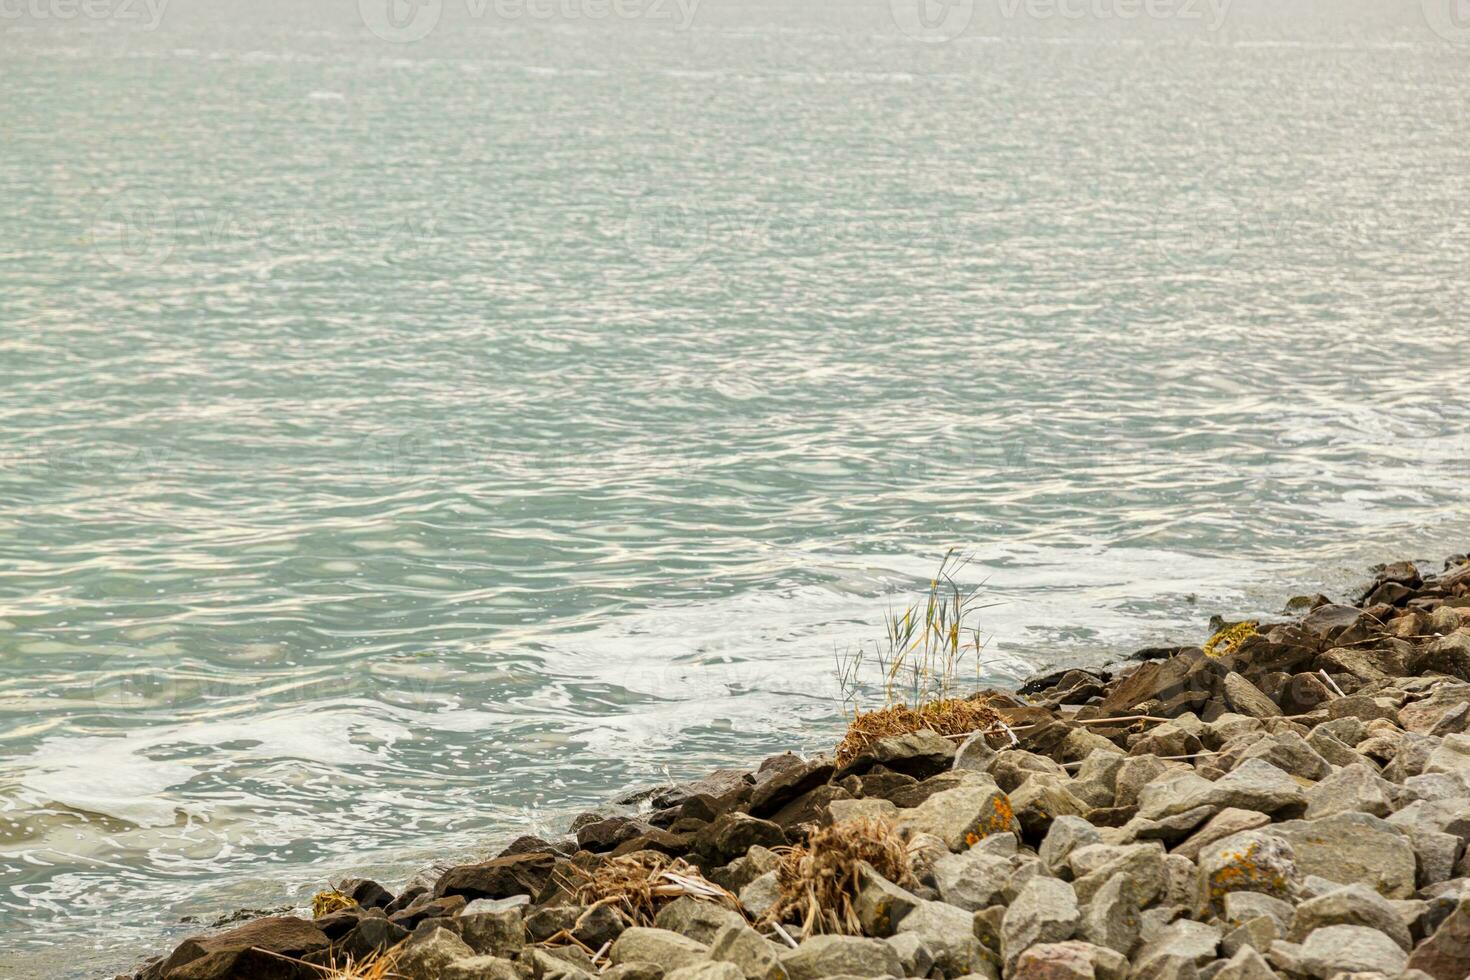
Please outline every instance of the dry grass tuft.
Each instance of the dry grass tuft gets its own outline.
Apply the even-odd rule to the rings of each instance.
[[[402,975],[392,971],[403,948],[401,944],[385,950],[376,951],[357,961],[349,955],[339,964],[334,957],[327,965],[308,963],[300,959],[266,951],[271,956],[316,971],[321,980],[400,980]]]
[[[1246,639],[1257,634],[1258,621],[1244,621],[1222,629],[1214,634],[1203,646],[1204,653],[1210,657],[1226,656],[1235,653]]]
[[[844,737],[837,747],[837,765],[844,765],[862,753],[869,745],[880,739],[927,729],[941,735],[957,735],[990,729],[1001,717],[987,702],[975,699],[947,698],[924,703],[916,710],[905,704],[895,704],[869,712],[857,712],[852,719]]]
[[[886,615],[884,640],[867,647],[861,644],[838,657],[837,679],[849,727],[837,751],[839,765],[847,763],[876,739],[929,728],[942,735],[957,735],[990,728],[1000,717],[982,700],[962,697],[966,661],[974,668],[973,684],[979,685],[984,644],[974,616],[989,605],[981,602],[980,588],[959,581],[971,560],[952,551],[945,556],[921,600]],[[882,700],[880,708],[864,712],[859,706],[860,695],[876,686],[865,679],[874,664]]]
[[[856,819],[815,831],[805,844],[779,850],[783,858],[778,868],[780,898],[765,919],[774,922],[795,920],[801,924],[801,938],[820,933],[852,935],[863,934],[856,907],[859,890],[859,862],[865,862],[890,881],[902,885],[912,885],[905,844],[891,824],[882,820]]]
[[[737,898],[725,889],[706,880],[698,869],[679,858],[642,853],[610,859],[592,871],[573,868],[583,879],[579,884],[564,883],[576,903],[591,906],[611,906],[622,914],[632,926],[651,926],[655,916],[662,906],[680,897],[688,896],[724,904],[740,912],[741,908]]]
[[[325,915],[344,909],[355,907],[358,903],[348,896],[339,891],[333,889],[320,892],[314,895],[312,899],[312,912],[313,918],[319,918]]]

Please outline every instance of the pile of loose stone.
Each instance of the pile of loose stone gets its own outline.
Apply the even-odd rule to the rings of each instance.
[[[1470,970],[1470,563],[1461,556],[1427,579],[1409,562],[1385,566],[1356,605],[1305,599],[1298,621],[1261,625],[1231,653],[1211,657],[1199,648],[1145,651],[1117,672],[1073,670],[1031,682],[1016,693],[984,692],[1006,721],[995,732],[958,739],[923,731],[881,740],[841,766],[829,758],[772,757],[753,772],[719,771],[698,782],[641,793],[573,822],[574,840],[519,839],[494,859],[450,868],[395,895],[368,879],[343,883],[356,906],[317,918],[271,917],[220,934],[192,938],[136,975],[141,980],[269,980],[319,975],[309,966],[399,946],[393,975],[416,980],[769,980],[864,977],[1266,980],[1270,977],[1464,980]],[[801,842],[823,825],[876,816],[892,823],[907,841],[912,876],[901,885],[858,865],[856,907],[864,935],[812,935],[794,947],[762,918],[778,899],[776,847]],[[612,908],[577,905],[566,883],[612,858],[650,853],[680,857],[738,897],[743,909],[686,895],[663,905],[651,927],[630,925]]]

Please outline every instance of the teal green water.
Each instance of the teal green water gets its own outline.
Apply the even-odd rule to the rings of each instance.
[[[1273,613],[1294,591],[1348,591],[1373,561],[1465,551],[1470,533],[1466,48],[1410,5],[1331,20],[1231,13],[1222,24],[1006,19],[987,7],[947,44],[914,40],[887,6],[702,4],[691,20],[500,17],[451,4],[421,41],[377,38],[352,4],[211,6],[175,0],[156,26],[22,16],[0,19],[0,188],[0,945],[15,976],[99,976],[190,931],[178,918],[298,902],[333,876],[364,870],[398,882],[433,860],[481,852],[527,828],[549,832],[619,788],[832,741],[839,724],[833,652],[874,634],[883,609],[915,588],[948,547],[971,549],[998,605],[985,611],[990,680],[1201,635],[1213,611]]]

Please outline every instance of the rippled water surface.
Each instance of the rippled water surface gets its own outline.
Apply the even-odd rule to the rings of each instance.
[[[349,870],[400,881],[432,860],[481,853],[527,827],[548,831],[620,788],[834,740],[833,652],[874,633],[884,607],[912,590],[948,547],[972,550],[996,606],[985,611],[991,681],[1201,635],[1211,612],[1275,612],[1294,591],[1348,591],[1373,561],[1466,550],[1470,411],[1467,53],[1414,16],[1392,23],[1226,20],[1225,25],[976,21],[949,43],[920,43],[896,28],[887,5],[703,5],[687,27],[659,20],[468,16],[462,3],[419,42],[377,38],[351,4],[176,4],[157,25],[19,16],[0,20],[0,189],[0,941],[8,977],[110,975],[193,929],[179,918],[291,904]]]

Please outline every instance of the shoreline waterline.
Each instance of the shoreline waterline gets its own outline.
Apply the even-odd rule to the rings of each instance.
[[[618,971],[626,977],[669,932],[703,948],[680,948],[696,972],[732,962],[721,944],[751,946],[758,962],[794,963],[814,978],[839,975],[805,963],[832,943],[804,938],[790,954],[778,949],[812,924],[782,916],[806,846],[830,851],[839,828],[871,824],[900,835],[909,865],[893,870],[898,882],[855,877],[848,939],[888,944],[849,948],[875,956],[878,970],[905,929],[861,920],[865,893],[893,887],[921,912],[897,949],[918,956],[919,976],[1021,976],[1059,959],[1085,959],[1100,976],[1129,954],[1152,960],[1181,954],[1163,947],[1212,934],[1198,965],[1245,972],[1264,964],[1288,975],[1312,976],[1326,951],[1291,919],[1269,924],[1228,918],[1235,891],[1266,895],[1290,907],[1349,902],[1358,910],[1333,926],[1357,929],[1376,899],[1338,891],[1364,883],[1383,900],[1424,905],[1403,930],[1339,936],[1364,944],[1366,962],[1416,965],[1435,978],[1454,966],[1457,929],[1470,928],[1470,864],[1460,823],[1432,829],[1447,801],[1470,797],[1470,560],[1459,555],[1437,570],[1400,562],[1377,567],[1367,591],[1348,603],[1306,594],[1283,620],[1225,622],[1202,646],[1150,648],[1108,669],[1070,669],[970,695],[993,718],[983,732],[946,736],[926,729],[872,740],[840,756],[779,754],[752,770],[720,770],[699,780],[648,788],[573,819],[568,835],[521,837],[495,857],[433,871],[391,892],[367,878],[342,881],[335,908],[314,920],[278,915],[191,946],[189,942],[136,975],[143,980],[245,975],[260,948],[313,964],[389,950],[415,978],[456,977],[472,969],[525,978]],[[582,918],[607,869],[673,876],[667,897],[590,926]],[[1316,819],[1369,835],[1388,858],[1350,853],[1348,882],[1309,843]],[[1097,905],[1113,877],[1158,873],[1149,896],[1110,896],[1149,924],[1130,938],[1111,934]],[[1072,924],[1028,937],[1011,910],[1070,895]],[[1218,853],[1218,842],[1244,835],[1272,864],[1264,876]],[[982,856],[1005,880],[982,906],[968,890]],[[1076,849],[1099,847],[1088,860],[1067,865],[1059,833]],[[720,910],[718,929],[701,919],[700,902]],[[956,932],[959,912],[973,928]]]

